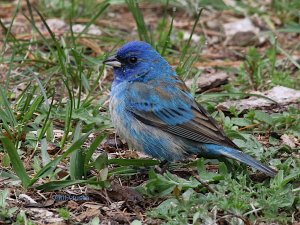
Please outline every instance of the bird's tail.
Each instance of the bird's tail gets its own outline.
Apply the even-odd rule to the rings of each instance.
[[[207,144],[209,145],[206,145],[207,149],[210,150],[214,149],[216,155],[222,155],[229,158],[237,160],[264,173],[271,177],[274,177],[277,173],[277,171],[273,169],[268,166],[264,165],[263,164],[247,154],[235,149],[229,147],[214,145]],[[217,149],[218,146],[218,151]]]

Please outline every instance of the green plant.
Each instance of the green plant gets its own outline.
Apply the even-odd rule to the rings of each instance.
[[[17,210],[17,207],[8,208],[7,203],[8,202],[6,202],[9,195],[10,191],[9,189],[4,189],[0,194],[0,221],[8,222],[13,215]]]
[[[69,220],[71,215],[70,214],[69,210],[68,210],[64,208],[60,208],[59,210],[58,208],[59,216],[61,217],[65,220]]]

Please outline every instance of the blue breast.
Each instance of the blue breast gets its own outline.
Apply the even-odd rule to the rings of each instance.
[[[174,161],[181,160],[185,158],[188,152],[195,151],[197,147],[187,141],[165,132],[155,127],[144,124],[136,119],[130,112],[126,110],[126,93],[130,88],[130,83],[122,82],[113,88],[111,93],[110,106],[110,111],[113,124],[116,129],[118,134],[127,141],[130,146],[137,150],[142,151],[151,156],[155,158],[164,159],[170,161]]]

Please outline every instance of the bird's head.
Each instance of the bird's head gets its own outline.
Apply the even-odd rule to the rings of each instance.
[[[118,84],[124,81],[130,82],[139,81],[145,81],[153,79],[157,77],[168,76],[172,75],[174,72],[171,67],[165,59],[149,44],[145,42],[139,41],[133,41],[124,45],[118,50],[116,54],[110,57],[103,62],[104,64],[112,66],[114,69],[115,78],[114,76],[114,85]]]

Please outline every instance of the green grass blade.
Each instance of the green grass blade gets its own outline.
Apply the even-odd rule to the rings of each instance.
[[[107,8],[110,4],[109,5],[109,1],[105,1],[101,3],[100,2],[100,6],[101,6],[99,10],[92,18],[85,26],[83,30],[77,35],[76,39],[83,35],[88,29],[98,18]]]
[[[140,9],[136,0],[126,0],[126,2],[128,6],[128,8],[131,12],[135,20],[139,35],[140,39],[149,43],[152,44],[151,41],[150,34],[148,33],[148,29],[145,23],[143,14],[142,13]]]
[[[69,133],[71,126],[71,120],[73,109],[73,102],[72,100],[68,102],[66,111],[65,120],[65,125],[64,134],[60,143],[62,149],[64,146],[66,141],[69,134]]]
[[[172,15],[172,18],[169,30],[168,31],[167,35],[164,41],[164,45],[162,51],[161,50],[161,55],[164,56],[165,54],[165,52],[169,43],[170,43],[170,37],[173,29],[174,15]]]
[[[238,96],[245,97],[250,97],[252,96],[265,99],[270,101],[276,104],[279,104],[276,101],[270,98],[263,95],[257,94],[245,93],[241,93],[235,92],[237,93],[209,93],[201,94],[204,96],[209,98],[222,97]]]
[[[50,116],[54,101],[54,95],[55,91],[53,89],[53,93],[51,94],[52,98],[50,105],[49,105],[46,117],[40,133],[38,137],[38,141],[40,141],[42,139],[49,128],[51,124],[51,121],[49,120]]]
[[[72,180],[78,179],[82,179],[84,175],[84,162],[85,156],[82,149],[78,149],[78,150],[72,153],[70,159],[70,175]]]
[[[87,183],[87,180],[64,180],[60,181],[53,181],[37,186],[36,189],[41,190],[48,191],[59,190],[66,187],[74,185],[79,184]]]
[[[78,184],[86,184],[97,185],[101,187],[103,187],[107,186],[107,182],[105,181],[84,180],[64,180],[62,181],[52,181],[45,184],[40,185],[36,187],[38,190],[51,191],[55,190],[59,190],[66,187]]]
[[[31,181],[29,185],[30,186],[32,186],[38,179],[46,174],[50,171],[54,169],[61,160],[65,158],[73,152],[79,149],[84,142],[85,142],[91,132],[91,131],[80,137],[77,141],[72,144],[64,154],[58,157],[52,161],[50,162],[37,173]]]
[[[29,21],[36,32],[38,32],[38,33],[43,40],[44,42],[42,43],[46,44],[50,51],[54,52],[55,51],[47,39],[38,28],[35,23],[32,9],[31,5],[29,1],[30,0],[26,0],[27,4],[27,6],[30,16],[30,18],[25,14],[22,15]],[[48,25],[46,26],[47,30],[49,28]]]
[[[140,170],[137,168],[132,168],[132,166],[121,166],[114,168],[109,171],[108,176],[116,176],[114,175],[121,176],[129,176],[133,175],[138,174]]]
[[[72,153],[70,157],[70,175],[72,180],[78,179],[82,179],[82,178],[84,174],[84,155],[82,149],[78,149],[78,150]],[[80,121],[75,128],[74,137],[74,142],[78,140],[80,138],[81,128],[82,125]]]
[[[6,137],[1,136],[0,139],[4,147],[4,148],[8,154],[13,168],[15,172],[22,182],[22,183],[26,189],[29,185],[30,179],[23,164],[22,160],[21,160],[16,148],[15,147],[13,143]]]
[[[92,144],[91,144],[89,148],[86,152],[84,164],[84,174],[86,175],[89,168],[89,161],[90,161],[93,154],[102,141],[107,137],[107,134],[103,133],[105,134],[102,134],[96,137]]]
[[[0,107],[3,107],[4,111],[2,111],[6,114],[9,124],[10,122],[11,126],[16,127],[18,123],[13,111],[12,110],[6,94],[1,86],[0,87]]]
[[[32,119],[33,114],[35,113],[38,108],[38,106],[42,103],[43,99],[43,96],[37,96],[31,103],[30,107],[25,111],[25,114],[24,114],[22,123],[25,123],[31,119]]]
[[[15,138],[13,132],[11,130],[9,125],[8,124],[5,112],[0,108],[0,116],[2,124],[1,124],[3,129],[0,129],[0,134],[6,133],[5,134],[5,136],[11,138],[9,139],[14,140]]]
[[[9,28],[6,28],[6,27],[0,19],[0,25],[2,29],[4,34],[5,34],[4,42],[2,48],[1,55],[3,54],[6,48],[6,45],[8,41],[12,40],[12,42],[17,43],[19,42],[12,33],[11,30],[15,20],[20,8],[20,0],[19,0],[16,6],[15,13],[14,11],[13,16],[11,20]]]
[[[180,62],[184,61],[184,59],[190,47],[192,38],[195,31],[195,29],[198,23],[203,10],[205,9],[203,8],[201,8],[198,13],[195,21],[190,35],[188,41],[184,47],[181,54],[180,61]]]
[[[128,165],[135,166],[152,166],[157,165],[161,162],[159,160],[145,159],[109,159],[108,162],[110,164],[116,164],[122,166],[130,166]]]
[[[50,161],[50,157],[47,151],[48,147],[47,141],[46,138],[43,138],[41,141],[41,152],[42,164],[43,166],[47,165]]]

